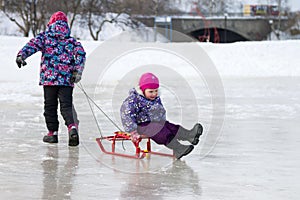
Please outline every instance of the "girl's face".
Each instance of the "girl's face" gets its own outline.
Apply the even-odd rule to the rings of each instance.
[[[150,100],[154,100],[158,95],[158,89],[145,89],[144,94],[146,98]]]

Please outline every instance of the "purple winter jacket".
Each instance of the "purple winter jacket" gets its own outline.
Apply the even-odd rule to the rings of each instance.
[[[39,84],[46,86],[75,86],[70,81],[73,72],[76,71],[81,75],[84,69],[85,59],[86,54],[80,42],[76,41],[76,39],[70,36],[70,29],[66,21],[57,21],[56,22],[48,26],[45,32],[41,32],[34,38],[29,41],[18,53],[24,60],[40,50],[42,54],[41,58],[40,71],[40,80]]]
[[[129,92],[129,96],[125,99],[122,105],[120,110],[121,120],[124,128],[126,132],[131,132],[137,130],[137,126],[142,123],[147,122],[154,122],[165,121],[166,119],[166,111],[163,106],[161,102],[161,100],[159,96],[152,100],[147,99],[142,93],[143,92],[139,89],[132,88]]]

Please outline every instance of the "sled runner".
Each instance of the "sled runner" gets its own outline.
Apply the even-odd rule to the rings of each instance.
[[[97,142],[100,148],[104,153],[123,157],[130,158],[138,159],[142,159],[147,156],[152,154],[155,155],[170,157],[174,157],[174,155],[172,154],[163,153],[154,151],[152,151],[151,146],[151,139],[148,137],[143,135],[140,139],[135,142],[132,141],[130,133],[128,133],[120,131],[116,131],[115,133],[114,131],[114,135],[97,138],[96,139]],[[135,154],[129,154],[116,152],[116,143],[122,141],[128,141],[133,143],[135,150]],[[102,140],[105,140],[111,142],[111,151],[105,149],[104,145],[102,144]],[[147,140],[146,146],[145,150],[140,147],[140,142],[143,140]]]

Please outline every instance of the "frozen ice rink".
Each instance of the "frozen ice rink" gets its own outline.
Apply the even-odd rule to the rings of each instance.
[[[154,156],[140,160],[127,159],[103,154],[94,140],[99,134],[84,96],[77,86],[74,92],[75,104],[81,122],[80,126],[81,142],[79,147],[68,147],[66,129],[60,116],[59,143],[50,145],[42,142],[42,138],[46,131],[43,115],[43,101],[42,88],[37,85],[38,70],[29,63],[27,69],[18,70],[14,62],[15,55],[20,45],[13,43],[9,47],[7,38],[0,40],[0,44],[8,49],[9,57],[0,51],[5,62],[1,67],[5,69],[0,78],[0,130],[1,134],[0,147],[0,199],[150,199],[203,199],[207,200],[282,199],[297,200],[300,195],[300,137],[299,133],[300,111],[300,87],[299,58],[295,53],[300,51],[298,42],[250,43],[244,43],[229,45],[208,45],[204,48],[215,63],[222,79],[225,96],[225,116],[222,130],[216,143],[208,154],[203,157],[203,143],[199,144],[191,154],[178,161],[168,158]],[[102,103],[109,100],[107,91],[99,91],[94,96],[110,115],[110,106]],[[207,128],[213,125],[205,118],[211,108],[200,104],[203,113],[199,113],[200,122]],[[168,104],[167,109],[170,119],[177,120],[176,105]],[[207,96],[199,94],[197,98],[198,102],[207,102]],[[189,123],[187,127],[196,122],[197,117],[187,116]],[[168,93],[163,93],[162,97],[166,102],[170,101]],[[96,113],[102,127],[104,122],[100,113]],[[158,151],[168,151],[162,147],[154,145]],[[246,54],[250,48],[257,51]],[[9,78],[15,74],[18,78]],[[203,140],[207,136],[204,130]],[[31,61],[38,60],[39,55]],[[261,64],[267,68],[261,69]],[[118,148],[122,152],[122,145]],[[85,89],[90,92],[89,87]]]

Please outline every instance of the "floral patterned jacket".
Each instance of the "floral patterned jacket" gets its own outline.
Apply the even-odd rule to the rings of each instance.
[[[161,102],[161,100],[159,96],[155,98],[157,99],[151,100],[148,99],[143,95],[141,90],[136,88],[132,88],[129,92],[129,96],[125,99],[122,105],[120,110],[121,120],[124,128],[126,132],[131,132],[137,130],[137,126],[142,123],[144,122],[165,121],[166,119],[166,111]]]
[[[18,52],[18,56],[22,56],[24,60],[36,52],[41,51],[42,55],[41,57],[40,72],[40,80],[39,84],[49,86],[49,85],[62,86],[74,86],[70,81],[73,72],[76,71],[81,75],[84,69],[85,59],[86,54],[80,42],[76,41],[76,39],[70,36],[70,29],[66,21],[56,21],[56,22],[48,26],[45,32],[42,32],[32,39]]]

